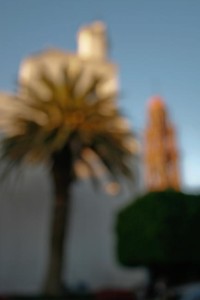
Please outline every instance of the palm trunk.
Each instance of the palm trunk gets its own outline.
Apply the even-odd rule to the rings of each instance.
[[[67,233],[66,231],[68,227],[70,208],[70,189],[72,181],[72,168],[71,155],[64,148],[63,151],[53,156],[53,164],[51,172],[52,177],[54,186],[54,204],[52,224],[50,235],[50,246],[49,261],[48,265],[44,291],[45,295],[52,296],[58,296],[63,294],[62,273],[63,262],[64,254],[64,244]]]

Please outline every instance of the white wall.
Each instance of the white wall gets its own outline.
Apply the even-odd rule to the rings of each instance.
[[[5,293],[37,293],[41,290],[47,261],[48,247],[48,240],[52,201],[50,183],[47,171],[43,168],[37,168],[27,171],[25,175],[17,174],[0,186],[0,294]],[[117,263],[114,256],[115,246],[115,237],[114,233],[115,217],[115,212],[129,200],[128,191],[124,192],[123,195],[116,197],[106,196],[102,189],[99,194],[93,188],[90,183],[86,182],[76,184],[73,190],[73,197],[70,226],[69,243],[66,252],[67,259],[63,274],[64,278],[72,288],[76,288],[83,283],[92,289],[96,289],[108,287],[131,287],[135,285],[139,282],[147,280],[147,273],[143,270],[130,270],[120,267]]]

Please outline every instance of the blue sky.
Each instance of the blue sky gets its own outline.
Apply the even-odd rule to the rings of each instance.
[[[76,33],[80,26],[96,20],[103,20],[107,25],[111,42],[110,58],[119,65],[121,90],[123,95],[120,103],[130,119],[136,131],[141,132],[145,126],[146,103],[151,96],[159,93],[167,103],[171,118],[177,127],[178,142],[181,153],[181,165],[183,186],[191,188],[200,188],[200,57],[200,0],[194,0],[16,0],[0,0],[0,90],[11,90],[15,88],[17,74],[20,62],[24,57],[39,50],[49,47],[56,47],[76,51]]]

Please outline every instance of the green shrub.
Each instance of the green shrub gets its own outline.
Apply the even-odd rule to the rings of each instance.
[[[116,231],[117,237],[117,254],[119,262],[124,265],[131,267],[137,265],[151,267],[161,265],[167,265],[200,264],[200,240],[199,236],[200,230],[200,196],[192,195],[188,195],[180,192],[170,191],[154,192],[145,195],[139,198],[120,211],[117,217]]]

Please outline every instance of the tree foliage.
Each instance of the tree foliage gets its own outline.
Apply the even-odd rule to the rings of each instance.
[[[39,162],[51,159],[54,154],[63,150],[67,145],[69,150],[72,154],[70,158],[73,162],[73,168],[77,161],[82,163],[92,177],[96,172],[90,163],[92,152],[99,158],[106,170],[115,177],[122,174],[126,177],[130,177],[132,173],[129,160],[136,151],[136,142],[128,122],[121,114],[116,101],[117,96],[116,91],[107,88],[108,80],[105,73],[100,72],[102,66],[93,67],[90,61],[83,61],[79,57],[57,50],[48,50],[33,56],[24,62],[22,70],[25,74],[19,82],[18,92],[14,94],[0,93],[0,129],[4,136],[1,142],[3,157],[8,157],[13,163],[28,162]]]
[[[149,193],[139,198],[120,211],[117,218],[116,230],[117,238],[117,255],[120,263],[130,267],[139,265],[143,265],[151,267],[161,265],[172,265],[200,264],[200,241],[199,237],[200,225],[200,195],[188,195],[180,192],[170,191],[163,192],[155,192]]]

